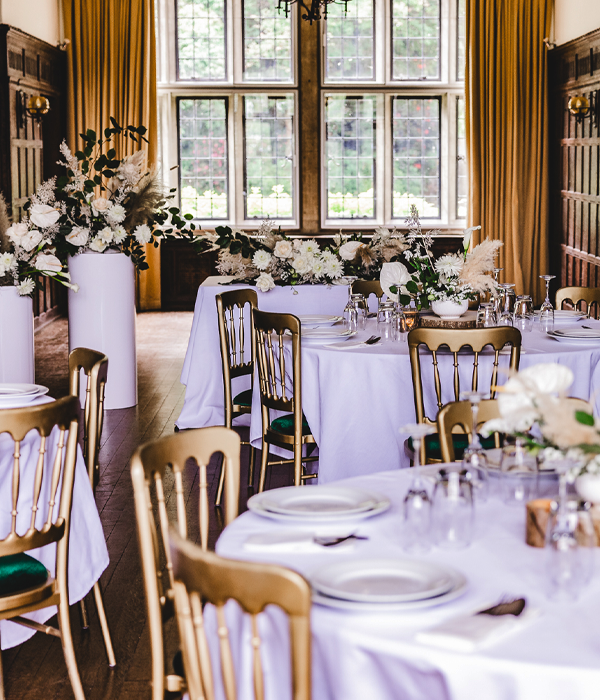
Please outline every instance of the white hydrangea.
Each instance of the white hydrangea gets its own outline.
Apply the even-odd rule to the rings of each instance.
[[[259,250],[254,253],[252,260],[254,265],[257,269],[262,271],[267,269],[272,259],[272,255],[268,251],[264,250]]]

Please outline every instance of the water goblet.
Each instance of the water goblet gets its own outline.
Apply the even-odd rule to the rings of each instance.
[[[556,279],[554,275],[540,275],[540,279],[544,280],[546,284],[546,297],[540,308],[540,331],[547,333],[554,330],[554,308],[549,297],[549,284],[552,279]]]
[[[414,452],[413,466],[410,471],[413,476],[412,481],[403,501],[403,506],[405,537],[404,550],[413,553],[425,553],[431,548],[430,534],[431,522],[431,502],[421,472],[421,449],[422,441],[426,436],[435,432],[435,426],[420,423],[407,425],[401,428],[401,432],[410,433],[412,440]]]
[[[472,436],[470,444],[463,453],[462,468],[470,479],[475,491],[475,495],[480,501],[486,502],[489,492],[488,459],[480,441],[478,431],[477,433],[479,405],[481,401],[489,398],[489,394],[478,391],[464,391],[460,393],[460,401],[469,401],[471,406],[472,420]]]
[[[498,280],[499,274],[505,268],[498,267],[494,267],[493,270],[494,277],[494,281],[498,284]]]

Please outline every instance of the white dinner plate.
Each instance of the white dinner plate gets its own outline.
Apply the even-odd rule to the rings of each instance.
[[[352,331],[342,327],[331,327],[329,328],[302,329],[301,335],[303,343],[312,344],[323,344],[344,341],[356,335],[356,331]]]
[[[22,383],[0,383],[0,398],[7,396],[21,396],[31,394],[38,394],[42,385]]]
[[[600,328],[596,328],[577,326],[571,326],[569,327],[560,329],[556,329],[550,334],[562,337],[579,338],[589,339],[592,338],[596,339],[600,338]]]
[[[546,335],[560,342],[574,344],[596,344],[600,343],[600,331],[595,331],[590,335],[579,335],[574,332],[570,332],[566,334],[555,329],[554,331],[548,331]]]
[[[45,386],[32,384],[0,384],[0,408],[16,408],[25,406],[40,397],[48,393],[49,389]],[[22,390],[18,391],[19,386]]]
[[[368,603],[383,603],[406,602],[436,597],[449,592],[455,586],[455,571],[447,567],[430,562],[411,559],[354,559],[349,561],[338,562],[319,570],[309,577],[313,588],[320,593],[330,597]]]
[[[554,309],[554,321],[570,321],[579,320],[587,318],[587,314],[583,312],[577,310],[559,309]],[[534,314],[537,319],[540,315],[540,310],[536,310]]]
[[[329,327],[343,320],[343,316],[323,315],[315,314],[317,315],[299,315],[298,318],[300,319],[303,329],[325,327]]]
[[[284,487],[264,492],[260,500],[263,507],[270,512],[293,516],[320,517],[332,517],[352,515],[376,508],[382,496],[356,488],[331,485],[318,486]]]

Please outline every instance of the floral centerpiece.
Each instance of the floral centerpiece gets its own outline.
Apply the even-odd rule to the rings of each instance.
[[[380,227],[370,240],[364,240],[360,235],[346,236],[339,234],[335,236],[333,245],[322,246],[315,240],[291,239],[280,231],[275,231],[273,222],[265,220],[255,235],[227,227],[217,227],[214,234],[204,234],[196,240],[196,250],[201,253],[210,250],[219,250],[217,268],[220,275],[231,275],[235,281],[253,284],[261,291],[266,292],[278,285],[288,285],[330,283],[345,275],[359,276],[366,279],[375,279],[383,263],[397,259],[408,247],[403,234]]]
[[[412,271],[400,262],[383,265],[380,277],[382,287],[388,296],[406,306],[413,302],[419,308],[428,308],[432,303],[448,301],[460,305],[473,299],[479,294],[495,290],[495,282],[489,273],[493,271],[495,258],[502,241],[485,240],[469,252],[473,231],[482,228],[478,226],[465,229],[463,236],[463,246],[460,252],[443,255],[436,260],[432,252],[433,236],[437,231],[423,232],[417,209],[412,205],[411,214],[406,221],[409,228],[407,239],[409,247],[403,254]]]

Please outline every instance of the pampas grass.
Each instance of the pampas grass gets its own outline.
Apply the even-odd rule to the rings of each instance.
[[[503,245],[502,241],[486,239],[473,249],[473,251],[467,255],[464,265],[459,277],[460,283],[464,285],[470,285],[473,291],[480,293],[490,292],[494,290],[494,279],[487,274],[493,270],[498,249]]]
[[[129,212],[122,224],[127,231],[132,231],[139,225],[146,224],[150,217],[155,213],[158,208],[160,203],[164,202],[166,194],[163,184],[156,171],[144,176],[135,190],[131,191],[126,199]]]
[[[11,224],[9,219],[6,201],[0,192],[0,253],[8,252],[10,250],[11,244],[6,232]]]

